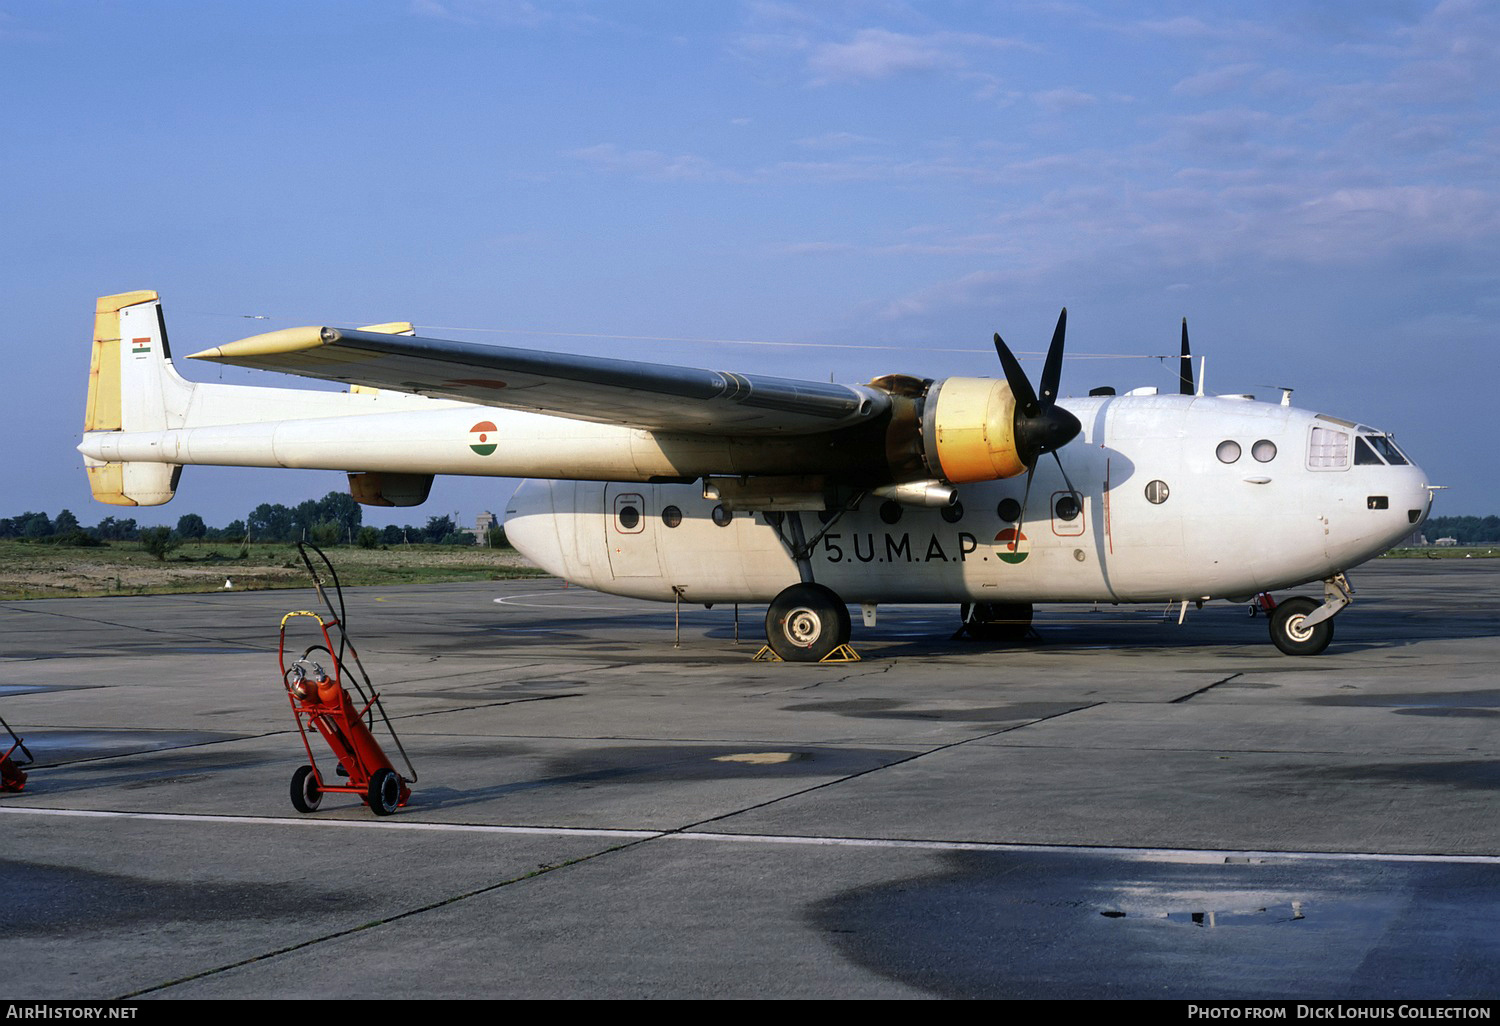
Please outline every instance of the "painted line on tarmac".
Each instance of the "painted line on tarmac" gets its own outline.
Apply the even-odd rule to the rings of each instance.
[[[667,840],[796,846],[1014,853],[1092,854],[1197,863],[1243,863],[1257,860],[1350,861],[1500,865],[1500,856],[1487,855],[1162,848],[926,840],[655,830],[638,830],[420,822],[404,820],[361,820],[155,813],[0,806],[0,814],[29,815],[71,818],[107,818],[143,821],[474,833],[568,837],[597,837],[624,840]]]

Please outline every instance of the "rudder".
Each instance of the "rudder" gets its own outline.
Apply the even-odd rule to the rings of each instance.
[[[179,426],[193,387],[173,370],[158,293],[144,289],[97,299],[84,432],[161,430]],[[92,493],[97,501],[117,505],[159,505],[173,498],[181,469],[177,464],[147,462],[106,463],[84,457]]]

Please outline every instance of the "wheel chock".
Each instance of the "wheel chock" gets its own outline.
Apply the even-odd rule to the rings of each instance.
[[[842,663],[862,661],[861,656],[846,643],[837,647],[819,661],[821,663]],[[785,661],[773,651],[769,645],[763,645],[752,658],[752,661]]]

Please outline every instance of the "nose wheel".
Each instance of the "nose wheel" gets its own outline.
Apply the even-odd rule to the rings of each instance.
[[[1324,651],[1332,640],[1334,627],[1332,617],[1312,624],[1308,622],[1310,615],[1321,606],[1316,600],[1304,597],[1294,597],[1280,602],[1271,613],[1269,625],[1271,639],[1278,649],[1287,655],[1315,655]]]

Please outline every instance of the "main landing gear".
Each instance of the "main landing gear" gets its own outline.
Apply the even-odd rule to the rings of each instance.
[[[819,662],[849,642],[851,634],[851,620],[847,606],[830,588],[814,583],[804,583],[788,587],[776,596],[767,610],[765,626],[769,648],[784,661]]]

